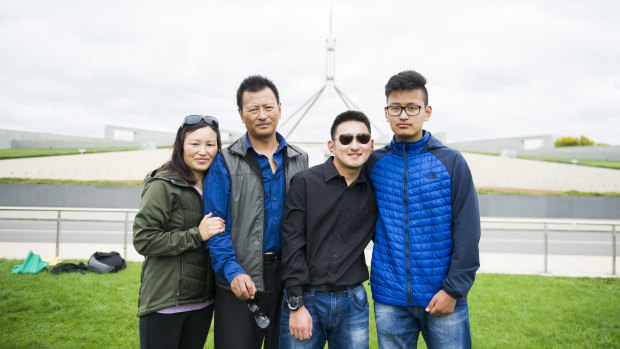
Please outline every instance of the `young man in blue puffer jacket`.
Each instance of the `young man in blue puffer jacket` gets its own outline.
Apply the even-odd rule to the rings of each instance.
[[[379,211],[375,235],[371,271],[371,285],[374,301],[379,348],[416,348],[420,331],[429,348],[471,348],[471,339],[467,301],[467,294],[473,284],[479,264],[480,219],[476,192],[468,165],[459,152],[444,145],[423,128],[424,122],[428,121],[432,113],[424,76],[414,71],[404,71],[391,77],[385,88],[387,100],[385,115],[394,133],[391,143],[373,153],[368,163],[372,183],[375,189]]]

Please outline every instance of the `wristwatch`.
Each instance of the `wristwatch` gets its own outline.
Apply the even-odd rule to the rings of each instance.
[[[304,305],[304,301],[302,296],[297,296],[299,297],[292,297],[288,298],[287,303],[288,307],[290,311],[295,311],[297,310]]]

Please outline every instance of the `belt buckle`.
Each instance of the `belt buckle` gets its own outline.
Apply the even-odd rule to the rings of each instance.
[[[279,257],[279,253],[277,252],[265,252],[264,255],[264,261],[267,263],[274,263],[280,261],[281,257]]]

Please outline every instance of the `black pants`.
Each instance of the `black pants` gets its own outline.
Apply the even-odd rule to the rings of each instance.
[[[173,314],[167,314],[153,313],[140,317],[139,322],[140,349],[169,348],[203,348],[208,335],[213,315],[214,305],[212,304],[205,308],[192,311]]]
[[[215,319],[214,324],[215,328],[214,343],[216,349],[238,348],[243,349],[260,349],[264,341],[264,349],[277,349],[279,342],[279,328],[282,297],[281,264],[277,263],[265,263],[264,268],[265,293],[257,293],[255,298],[259,307],[258,313],[264,313],[269,317],[270,325],[265,329],[260,329],[255,320],[255,314],[250,311],[246,301],[239,300],[229,289],[216,287]]]

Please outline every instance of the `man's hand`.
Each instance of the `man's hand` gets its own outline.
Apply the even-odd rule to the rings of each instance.
[[[312,325],[312,318],[305,306],[301,306],[298,310],[290,311],[289,320],[289,324],[290,334],[294,337],[299,340],[307,340],[311,338],[313,328]]]
[[[248,274],[240,274],[235,277],[231,283],[231,289],[235,296],[241,300],[247,300],[254,297],[256,292],[256,288],[251,278]]]
[[[430,313],[431,316],[443,316],[451,314],[454,310],[456,303],[456,299],[452,297],[442,290],[436,293],[429,303],[426,308],[426,312]]]

